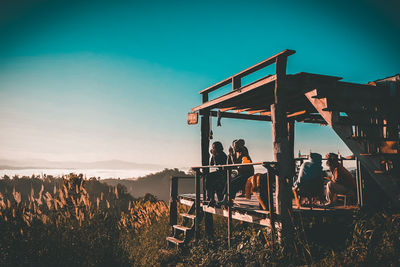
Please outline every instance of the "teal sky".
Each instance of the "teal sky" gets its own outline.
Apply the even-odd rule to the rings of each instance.
[[[15,159],[30,158],[89,161],[115,159],[144,163],[156,163],[170,167],[197,165],[200,161],[200,126],[186,126],[186,113],[201,102],[199,91],[286,48],[298,51],[288,59],[288,73],[308,72],[340,76],[346,81],[363,83],[400,73],[400,21],[397,14],[400,4],[392,1],[220,1],[9,1],[2,0],[0,7],[0,158]],[[223,119],[220,128],[213,119],[214,139],[222,141],[226,148],[233,139],[244,137],[254,161],[272,160],[270,123],[241,121]],[[328,127],[296,124],[296,151],[326,153],[330,151],[348,153],[344,145]]]

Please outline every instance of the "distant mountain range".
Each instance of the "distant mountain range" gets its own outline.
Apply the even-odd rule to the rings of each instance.
[[[63,161],[52,161],[37,159],[15,160],[0,159],[0,169],[114,169],[125,170],[134,169],[157,170],[161,170],[165,167],[157,164],[137,163],[118,160],[97,161],[91,162]]]

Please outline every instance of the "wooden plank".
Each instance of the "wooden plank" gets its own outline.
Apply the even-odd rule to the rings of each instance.
[[[242,119],[248,120],[263,121],[271,121],[271,117],[269,116],[253,115],[236,113],[226,112],[220,112],[220,116],[223,118]],[[215,111],[211,111],[210,114],[213,117],[217,117],[218,113]]]
[[[273,75],[262,79],[257,82],[253,84],[247,85],[238,90],[233,91],[214,99],[200,105],[191,109],[192,112],[201,110],[207,108],[213,108],[218,104],[228,100],[236,97],[241,96],[253,90],[255,90],[261,87],[270,83],[274,82],[276,78],[276,75]]]
[[[287,118],[290,118],[305,114],[308,112],[306,110],[302,110],[302,111],[295,112],[287,115]]]
[[[247,114],[251,115],[254,114],[262,112],[266,112],[266,110],[264,109],[258,109],[260,110],[255,110],[247,111]]]
[[[201,94],[208,93],[220,88],[231,83],[234,77],[239,77],[241,78],[259,70],[271,64],[275,63],[276,58],[279,56],[289,56],[295,53],[296,53],[296,51],[287,49],[279,53],[248,68],[236,74],[231,76],[226,79],[215,84],[199,92]]]
[[[222,112],[228,111],[237,108],[235,107],[229,107],[227,108],[220,108],[219,110]]]
[[[192,200],[181,198],[180,197],[179,202],[182,204],[188,206],[190,206],[194,204],[194,201]]]
[[[169,237],[165,238],[168,239],[166,240],[175,244],[183,244],[184,242],[184,240],[180,240],[174,237]]]
[[[258,209],[258,201],[253,197],[249,200],[245,198],[241,197],[236,197],[235,201],[239,206],[234,206],[232,209],[232,218],[238,220],[244,219],[242,220],[252,223],[258,223],[263,220],[259,218],[269,218],[272,214],[267,211],[262,210]],[[349,206],[349,205],[345,207],[341,206],[335,206],[330,208],[322,207],[307,207],[301,206],[299,210],[295,209],[292,211],[295,213],[301,213],[306,215],[319,214],[341,214],[357,210],[357,206]],[[228,216],[228,210],[220,207],[210,207],[201,203],[202,210],[208,213],[219,215],[226,217]],[[180,194],[179,197],[179,202],[185,205],[190,206],[194,204],[195,194]],[[275,218],[279,223],[279,219],[274,212],[272,218]],[[296,204],[293,200],[293,207],[296,207]],[[264,226],[268,226],[267,224]]]
[[[199,166],[191,167],[192,170],[207,168],[219,168],[226,169],[230,168],[230,169],[242,166],[254,166],[259,165],[266,166],[270,166],[274,167],[277,163],[278,162],[269,161],[271,162],[262,162],[244,163],[233,164],[217,165]]]
[[[246,111],[250,109],[251,108],[246,108],[242,109],[238,109],[234,110],[234,113],[238,113]]]
[[[257,216],[242,212],[237,211],[233,211],[232,214],[232,219],[233,219],[250,223],[258,224],[264,226],[271,227],[271,221],[268,217],[262,216],[264,217]],[[214,214],[228,218],[229,216],[228,210],[213,207],[203,206],[203,211],[207,213]],[[276,228],[280,228],[280,226],[279,222],[276,222],[275,225]]]

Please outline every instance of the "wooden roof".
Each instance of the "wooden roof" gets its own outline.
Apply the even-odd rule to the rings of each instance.
[[[329,99],[327,107],[333,110],[342,112],[358,110],[359,111],[372,111],[384,108],[389,106],[398,110],[398,106],[394,103],[390,106],[391,96],[387,86],[383,86],[377,83],[367,84],[360,84],[343,82],[341,77],[332,76],[301,72],[296,74],[289,74],[280,80],[280,86],[285,88],[288,105],[288,111],[287,116],[301,122],[305,122],[326,124],[325,120],[318,114],[318,112],[304,94],[317,88],[317,97]],[[270,107],[274,100],[274,92],[277,76],[276,74],[268,75],[248,84],[242,86],[241,79],[246,76],[276,62],[276,59],[281,56],[290,56],[296,52],[293,50],[285,50],[277,54],[220,82],[199,92],[203,95],[203,103],[191,109],[192,112],[198,112],[201,114],[205,111],[210,111],[211,116],[217,116],[218,110],[221,117],[256,120],[270,121]],[[222,95],[213,99],[209,99],[208,94],[221,88],[232,83],[232,91]]]

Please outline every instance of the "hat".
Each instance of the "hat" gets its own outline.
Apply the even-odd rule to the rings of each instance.
[[[310,158],[312,162],[321,162],[322,160],[322,155],[318,153],[310,153]]]

